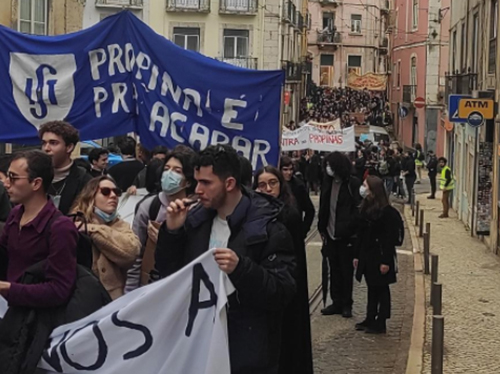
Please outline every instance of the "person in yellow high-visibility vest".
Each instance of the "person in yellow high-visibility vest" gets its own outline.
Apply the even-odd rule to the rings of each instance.
[[[439,160],[439,164],[441,168],[440,187],[442,191],[442,195],[443,213],[438,218],[447,218],[449,213],[450,197],[451,193],[455,186],[453,174],[451,168],[447,164],[447,159],[442,156]]]

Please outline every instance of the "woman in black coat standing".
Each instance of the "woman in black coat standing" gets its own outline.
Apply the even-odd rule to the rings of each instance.
[[[363,322],[356,324],[356,329],[375,334],[386,333],[386,321],[391,315],[391,298],[389,285],[396,282],[397,265],[396,254],[396,245],[398,241],[401,219],[398,211],[389,204],[383,181],[375,176],[368,176],[364,183],[360,188],[360,193],[363,199],[360,209],[360,219],[354,266],[356,270],[356,278],[359,282],[364,275],[368,290],[367,316]]]
[[[279,370],[279,374],[313,374],[313,369],[311,335],[306,258],[305,245],[303,233],[302,221],[291,193],[288,186],[279,170],[271,166],[267,166],[257,172],[254,179],[254,188],[259,192],[273,196],[283,203],[283,208],[278,218],[285,226],[292,236],[296,261],[295,279],[297,291],[295,297],[285,310],[283,318]]]

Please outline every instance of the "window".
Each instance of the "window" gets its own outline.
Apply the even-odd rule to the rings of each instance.
[[[174,39],[174,43],[181,47],[185,49],[199,52],[199,48],[200,30],[199,28],[189,27],[174,27],[173,32]]]
[[[398,61],[397,74],[397,87],[400,88],[401,86],[401,61]]]
[[[320,62],[321,66],[333,66],[334,64],[334,55],[332,54],[322,54],[320,58]]]
[[[320,86],[325,86],[332,87],[334,79],[334,54],[321,54],[320,59]]]
[[[473,22],[472,49],[472,63],[471,65],[472,69],[472,73],[477,73],[478,49],[478,45],[479,19],[479,15],[477,12],[473,17]]]
[[[497,42],[498,22],[498,0],[492,0],[491,7],[490,30],[489,48],[488,63],[488,74],[495,74],[496,62],[496,46]]]
[[[466,53],[465,55],[466,50],[467,42],[466,44],[467,39],[466,32],[466,27],[465,22],[463,25],[462,23],[461,33],[462,41],[460,57],[460,67],[463,72],[465,69],[465,63],[466,63],[465,59]]]
[[[362,27],[362,16],[360,15],[352,14],[351,17],[351,32],[354,33],[361,33]]]
[[[224,29],[224,58],[244,58],[249,57],[249,30],[244,30]]]
[[[361,67],[362,57],[362,56],[355,55],[351,55],[349,56],[348,57],[348,69],[347,74],[354,73],[361,75],[362,71]]]
[[[19,13],[18,28],[20,32],[39,35],[47,35],[47,9],[48,7],[47,0],[20,0],[19,5]]]
[[[331,12],[323,12],[323,19],[322,30],[324,30],[333,31],[334,27],[335,13]]]
[[[411,99],[412,103],[414,101],[416,96],[417,76],[417,60],[416,56],[411,58],[410,75],[411,95]]]
[[[456,70],[456,62],[457,44],[457,31],[455,30],[452,35],[452,73],[453,75]]]
[[[412,12],[413,17],[412,18],[412,25],[414,30],[418,28],[418,24],[419,8],[418,0],[411,0],[413,1]]]

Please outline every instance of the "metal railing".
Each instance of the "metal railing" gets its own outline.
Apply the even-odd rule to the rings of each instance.
[[[95,1],[96,6],[109,7],[115,7],[142,8],[143,6],[143,0],[95,0]]]
[[[220,10],[219,8],[220,13],[233,14],[256,14],[258,11],[258,0],[221,0],[220,3]]]
[[[217,60],[225,62],[232,65],[244,68],[253,69],[257,69],[258,65],[258,59],[256,58],[250,57],[234,58],[230,58],[218,57]]]
[[[167,0],[167,11],[199,11],[206,12],[210,11],[210,0]]]
[[[303,67],[301,63],[286,61],[284,65],[286,80],[287,81],[301,81],[302,77],[302,67]]]
[[[342,42],[342,37],[341,33],[337,32],[323,32],[318,30],[317,33],[317,42],[321,44],[341,44]]]
[[[403,88],[403,101],[404,103],[413,104],[414,101],[416,97],[416,90],[417,86],[415,85],[404,85]]]
[[[475,73],[471,73],[469,68],[469,72],[459,74],[457,71],[455,74],[445,73],[446,84],[445,91],[445,97],[447,103],[450,94],[460,94],[471,95],[473,91],[477,89],[477,81],[478,75]]]
[[[380,48],[387,49],[388,47],[388,43],[389,45],[388,38],[386,37],[384,37],[380,39]]]

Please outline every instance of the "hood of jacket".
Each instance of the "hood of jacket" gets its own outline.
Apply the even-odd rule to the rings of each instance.
[[[232,235],[242,230],[244,234],[246,244],[250,245],[268,240],[267,227],[268,223],[277,220],[278,216],[283,208],[283,204],[277,199],[271,196],[253,191],[244,187],[242,189],[242,198],[231,215],[227,217],[228,224]],[[205,208],[200,204],[189,213],[186,223],[190,227],[194,228],[198,227],[207,221],[212,221],[217,213],[214,209]]]

